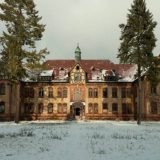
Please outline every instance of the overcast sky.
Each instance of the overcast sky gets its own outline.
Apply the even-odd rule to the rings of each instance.
[[[44,36],[42,40],[39,44],[39,48],[47,47],[51,54],[46,59],[74,59],[74,52],[78,42],[82,52],[82,59],[109,59],[114,62],[118,62],[118,59],[116,57],[120,43],[119,39],[120,35],[120,31],[119,27],[118,27],[120,23],[126,23],[126,16],[133,0],[34,0],[37,5],[37,10],[39,10],[39,15],[42,16],[42,21],[46,26],[46,30]],[[157,46],[154,50],[154,54],[158,55],[160,52],[160,0],[146,0],[147,7],[153,14],[154,20],[158,22],[158,24],[155,30],[156,38],[158,39]]]

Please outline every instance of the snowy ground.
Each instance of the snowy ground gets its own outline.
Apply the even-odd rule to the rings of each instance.
[[[0,123],[0,160],[117,160],[160,160],[160,122],[143,122],[141,126],[137,126],[135,122],[119,122],[107,121],[99,122],[93,121],[91,122],[51,122],[47,123],[41,122],[36,123],[34,122],[22,122],[17,125],[13,123]]]

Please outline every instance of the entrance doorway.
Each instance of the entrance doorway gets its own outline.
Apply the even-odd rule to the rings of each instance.
[[[79,120],[83,119],[84,115],[84,107],[83,103],[79,102],[76,102],[72,104],[70,110],[70,116],[71,114],[70,118],[72,119]]]
[[[75,108],[75,116],[80,116],[80,108]]]

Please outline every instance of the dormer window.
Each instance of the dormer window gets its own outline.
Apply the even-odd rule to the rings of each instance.
[[[78,66],[76,66],[76,70],[79,70],[81,68]]]

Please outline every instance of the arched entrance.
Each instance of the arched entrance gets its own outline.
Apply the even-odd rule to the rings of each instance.
[[[82,102],[74,102],[71,106],[70,110],[71,112],[71,119],[79,120],[84,119],[85,112],[84,111],[85,106],[84,105]]]

